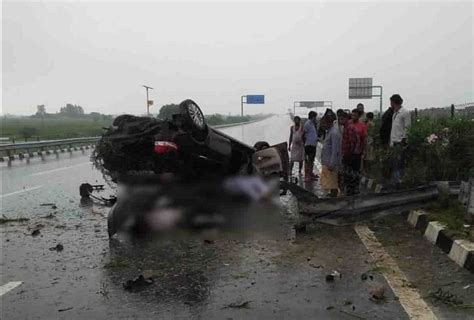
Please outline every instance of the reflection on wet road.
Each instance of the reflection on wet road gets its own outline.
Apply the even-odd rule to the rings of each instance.
[[[13,282],[24,282],[2,295],[1,319],[8,319],[215,319],[409,319],[364,246],[352,228],[315,225],[304,233],[296,234],[292,226],[297,217],[294,199],[290,196],[282,197],[286,233],[282,239],[242,241],[232,240],[152,241],[144,243],[135,243],[121,239],[108,240],[106,225],[107,208],[94,204],[80,203],[78,188],[81,183],[104,183],[103,176],[88,163],[88,154],[74,153],[49,158],[45,161],[32,160],[30,166],[17,161],[11,168],[1,167],[2,181],[2,214],[10,218],[24,217],[31,220],[0,224],[2,240],[1,278],[0,286]],[[273,117],[244,127],[227,128],[223,131],[251,145],[260,140],[266,140],[272,144],[286,141],[291,119],[286,115]],[[456,279],[463,283],[470,277],[460,271],[452,272],[454,265],[448,264],[440,269],[448,272],[430,283],[420,283],[427,291],[440,281]],[[386,286],[386,298],[381,304],[370,301],[370,290],[379,285]],[[434,310],[448,320],[454,313],[457,319],[467,319],[473,314],[462,312],[453,313],[442,306]],[[425,249],[416,253],[421,266],[434,257]],[[375,230],[383,243],[389,243],[381,230],[391,230],[380,223]],[[124,284],[141,276],[153,280],[138,282],[126,291]],[[326,276],[336,270],[342,275],[331,281],[326,281]],[[415,235],[405,243],[410,246],[420,240]],[[405,257],[406,252],[399,253],[395,250],[393,255]],[[107,189],[102,194],[111,195],[115,190]],[[360,279],[363,273],[372,276],[366,280]],[[59,243],[64,250],[57,250]]]

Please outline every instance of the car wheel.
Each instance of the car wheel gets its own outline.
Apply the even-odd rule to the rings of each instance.
[[[184,120],[184,125],[185,129],[190,131],[192,138],[197,142],[201,143],[205,141],[207,137],[208,133],[208,128],[206,123],[204,115],[198,105],[192,100],[189,99],[182,102],[179,107]]]

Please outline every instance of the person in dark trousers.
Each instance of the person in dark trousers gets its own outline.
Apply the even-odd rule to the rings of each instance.
[[[381,125],[379,131],[381,143],[383,147],[387,149],[388,148],[390,144],[390,140],[392,125],[392,121],[394,110],[392,106],[390,106],[384,113],[382,116],[381,121]]]
[[[392,178],[392,182],[397,189],[401,187],[404,174],[405,153],[406,151],[408,130],[411,124],[411,117],[410,112],[403,107],[403,98],[398,94],[393,94],[390,99],[391,105],[393,109],[392,128],[391,127],[390,145],[393,157],[392,162]]]
[[[359,192],[360,175],[362,164],[362,156],[363,156],[366,144],[367,131],[367,127],[365,123],[360,120],[363,112],[356,108],[352,110],[350,123],[352,124],[357,134],[359,143],[356,146],[352,152],[351,158],[350,168],[352,171],[352,175],[351,186],[353,194],[358,194]]]
[[[356,192],[356,188],[355,184],[357,180],[356,172],[360,169],[360,157],[354,156],[356,150],[360,149],[360,139],[355,127],[350,120],[351,117],[349,113],[340,114],[339,120],[339,124],[343,126],[343,131],[341,145],[341,151],[343,166],[343,186],[340,190],[346,195],[354,195]]]
[[[317,178],[313,171],[314,163],[316,155],[316,151],[318,139],[317,128],[316,130],[317,124],[316,120],[317,116],[317,113],[311,110],[308,115],[308,119],[304,125],[304,140],[305,162],[305,176],[304,180],[307,182],[312,180],[316,180]]]
[[[327,112],[321,121],[325,123],[327,130],[322,149],[321,156],[321,163],[322,167],[320,184],[323,189],[327,190],[329,197],[336,197],[339,189],[338,180],[338,173],[341,162],[341,145],[340,147],[341,139],[340,132],[335,120],[336,120],[336,115],[332,112]]]
[[[369,173],[373,162],[375,160],[374,137],[373,129],[375,124],[374,123],[374,114],[371,112],[367,112],[366,115],[365,123],[367,127],[367,131],[366,146],[364,150],[363,163],[363,168],[365,173]]]

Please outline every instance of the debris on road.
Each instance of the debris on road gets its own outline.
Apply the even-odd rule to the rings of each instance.
[[[331,274],[325,276],[327,277],[325,278],[327,282],[331,282],[334,281],[335,277]]]
[[[348,305],[352,305],[352,301],[348,300],[344,300],[343,303],[343,305],[348,306]]]
[[[372,301],[376,302],[380,302],[384,300],[385,300],[385,286],[383,285],[379,285],[370,291],[371,299]]]
[[[35,237],[39,235],[40,234],[40,230],[45,226],[43,225],[37,225],[31,228],[31,236]]]
[[[327,305],[326,310],[330,310],[334,309],[334,306],[328,306]]]
[[[50,251],[55,251],[59,252],[63,251],[64,247],[63,245],[59,243],[60,244],[58,244],[54,247],[49,248]]]
[[[1,215],[3,216],[0,219],[0,224],[2,224],[12,222],[23,222],[28,221],[31,219],[22,217],[16,218],[8,218],[4,215]]]
[[[449,291],[440,288],[435,292],[433,292],[428,295],[438,301],[440,301],[448,305],[455,306],[459,306],[465,303],[454,294]]]
[[[205,239],[203,242],[205,243],[203,244],[214,244],[215,243],[214,240]]]
[[[342,278],[342,276],[338,271],[334,270],[333,270],[331,274],[327,275],[326,276],[326,280],[327,282],[331,282],[335,280],[336,277]]]
[[[361,276],[361,280],[364,281],[368,279],[368,275],[365,273],[364,272]]]
[[[339,310],[340,312],[353,317],[360,319],[367,319],[363,317],[358,315],[351,312],[346,311],[342,310]]]
[[[146,278],[142,275],[140,275],[137,279],[133,280],[129,280],[124,283],[123,286],[125,290],[133,292],[137,292],[142,290],[144,289],[148,286],[154,283],[154,280],[151,278]]]
[[[248,309],[250,308],[249,303],[250,305],[250,301],[245,301],[241,303],[231,303],[225,306],[225,308],[236,308],[238,309],[243,308]]]
[[[41,206],[55,206],[55,203],[43,203],[41,204],[39,205]]]
[[[73,307],[67,307],[69,308],[59,309],[58,312],[62,312],[67,311],[73,309]]]
[[[49,214],[44,216],[40,216],[39,218],[46,219],[50,219],[55,218],[55,213],[49,213]]]

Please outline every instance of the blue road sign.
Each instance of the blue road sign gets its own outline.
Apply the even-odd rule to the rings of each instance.
[[[249,104],[264,104],[264,95],[247,95],[246,98],[246,103]]]

